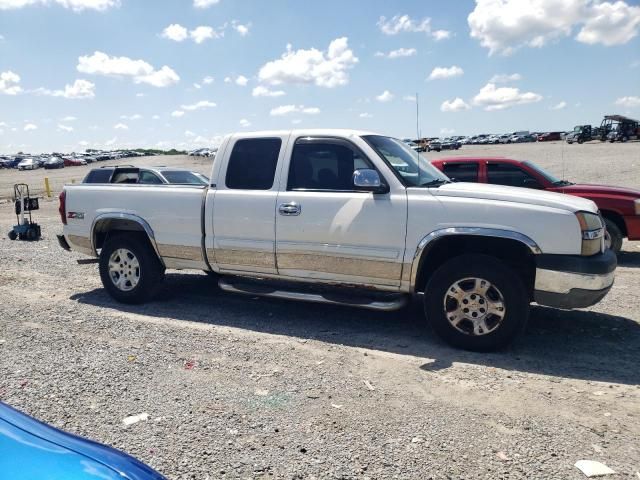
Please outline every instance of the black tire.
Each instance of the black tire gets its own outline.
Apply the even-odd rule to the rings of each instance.
[[[622,232],[615,222],[614,223],[611,219],[605,218],[605,224],[606,228],[605,241],[609,243],[609,247],[614,253],[618,254],[621,250],[624,236]]]
[[[156,254],[145,235],[135,232],[128,232],[110,235],[101,250],[99,265],[100,275],[104,287],[111,296],[120,303],[135,304],[143,303],[153,298],[157,293],[164,279],[164,269]],[[138,277],[137,284],[129,290],[123,290],[116,286],[110,275],[109,266],[111,256],[117,249],[126,249],[137,259],[139,268],[135,270]]]
[[[453,258],[442,265],[433,273],[425,289],[424,303],[425,313],[435,332],[452,346],[473,351],[490,351],[503,348],[513,341],[523,330],[528,319],[530,299],[522,279],[517,273],[500,260],[490,256],[475,254],[470,254]],[[489,313],[481,314],[489,326],[494,325],[488,333],[476,335],[460,331],[451,323],[445,310],[451,300],[448,296],[451,287],[458,282],[464,283],[468,278],[476,278],[488,281],[493,285],[487,292],[485,302],[494,301],[496,292],[501,295],[505,312],[501,321],[497,321],[499,317]],[[471,320],[465,318],[457,324],[463,329],[469,330],[474,328]],[[478,299],[475,306],[483,312],[481,302],[487,309],[487,304]],[[479,295],[474,298],[484,298]],[[461,309],[463,303],[458,303]],[[467,295],[465,299],[472,298]]]
[[[577,141],[578,144],[582,144],[584,141],[584,140],[579,138]]]
[[[11,230],[8,234],[8,238],[11,240],[16,240],[18,238],[18,234],[13,230]]]

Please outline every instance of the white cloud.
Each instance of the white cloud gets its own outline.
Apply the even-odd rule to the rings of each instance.
[[[136,93],[136,97],[141,98],[146,96],[145,93],[138,92],[140,93]]]
[[[38,128],[37,125],[36,125],[32,123],[27,123],[23,128],[24,131],[30,131],[35,130]]]
[[[248,35],[251,27],[251,23],[245,24],[241,24],[234,20],[232,23],[232,28],[239,34],[244,37]]]
[[[16,9],[32,5],[45,5],[51,2],[68,9],[78,12],[85,10],[92,10],[103,11],[113,7],[118,7],[120,4],[120,0],[0,0],[0,10]]]
[[[35,93],[42,95],[57,97],[62,97],[68,99],[89,99],[95,97],[95,84],[89,81],[81,79],[77,79],[72,85],[66,84],[64,90],[52,90],[44,88],[35,89]]]
[[[224,32],[219,32],[215,30],[209,26],[199,26],[189,32],[189,36],[195,43],[199,44],[204,42],[205,40],[213,38],[215,39],[220,38],[224,36]]]
[[[456,132],[455,131],[454,129],[446,128],[441,128],[440,131],[440,135],[447,136],[451,135]]]
[[[188,30],[180,24],[171,24],[163,30],[161,36],[168,39],[178,42],[181,42],[188,38]]]
[[[590,44],[602,44],[606,46],[620,45],[629,42],[632,38],[636,37],[640,28],[640,6],[630,6],[623,1],[616,1],[615,3],[605,2],[593,5],[589,14],[589,17],[576,37],[579,42]]]
[[[544,98],[540,95],[533,92],[527,92],[521,93],[518,88],[504,87],[496,88],[496,84],[489,83],[485,85],[473,99],[473,104],[482,107],[487,111],[502,110],[517,105],[539,102]]]
[[[0,94],[15,95],[21,93],[22,89],[20,85],[20,76],[15,73],[11,71],[0,72]]]
[[[198,136],[193,132],[188,130],[186,131],[185,131],[184,135],[187,137],[193,137]]]
[[[479,40],[482,46],[488,48],[490,54],[498,53],[507,55],[524,46],[539,48],[557,39],[570,36],[577,26],[582,26],[575,39],[581,42],[591,44],[600,43],[607,46],[623,44],[628,42],[637,35],[640,24],[640,7],[628,5],[625,1],[607,2],[592,0],[476,0],[475,8],[468,17],[471,36]]]
[[[113,128],[117,130],[128,130],[129,127],[125,124],[121,123],[116,123]]]
[[[445,79],[460,76],[464,74],[464,70],[456,65],[449,67],[435,67],[432,71],[427,80]]]
[[[400,49],[393,50],[386,54],[382,52],[376,52],[375,56],[381,57],[385,57],[391,59],[395,59],[405,57],[415,56],[417,53],[417,49],[413,48],[398,48]]]
[[[372,114],[365,112],[361,113],[359,115],[360,118],[372,118],[373,116]]]
[[[262,86],[256,86],[252,92],[252,96],[257,97],[277,97],[284,96],[285,92],[281,90],[272,90],[266,87]]]
[[[396,35],[402,32],[424,32],[428,33],[432,30],[430,25],[431,19],[429,18],[425,18],[419,21],[413,19],[408,15],[396,15],[389,20],[385,16],[381,16],[377,24],[381,31],[383,33],[387,35]]]
[[[270,112],[270,116],[282,116],[287,115],[293,113],[300,113],[304,114],[313,115],[320,113],[320,109],[316,107],[306,107],[303,105],[292,105],[284,105],[273,108]]]
[[[394,97],[394,96],[389,90],[385,90],[383,93],[375,97],[379,102],[387,102],[391,101]]]
[[[228,76],[224,78],[224,83],[231,83],[233,81],[231,77]]]
[[[636,96],[626,96],[624,97],[618,98],[615,102],[616,105],[628,108],[636,108],[640,107],[640,97]]]
[[[248,78],[242,75],[240,75],[236,78],[235,82],[237,85],[245,87],[248,83]]]
[[[171,113],[171,115],[172,117],[179,118],[183,116],[184,116],[185,112],[180,110],[176,110]]]
[[[213,5],[214,5],[218,4],[220,0],[194,0],[193,5],[196,8],[207,8]]]
[[[239,123],[241,127],[246,128],[251,126],[251,122],[248,120],[244,118],[240,120]]]
[[[513,74],[497,74],[492,77],[489,81],[489,83],[506,83],[511,82],[518,81],[522,79],[522,77],[519,73],[515,73]]]
[[[207,76],[203,78],[202,83],[208,85],[214,83],[215,80],[214,77],[210,76]]]
[[[440,109],[443,112],[457,112],[465,110],[469,110],[471,108],[462,98],[457,97],[453,100],[449,101],[447,100],[442,103]]]
[[[142,60],[133,60],[127,57],[112,57],[102,52],[96,51],[93,55],[87,56],[80,56],[78,60],[77,70],[83,73],[108,76],[124,76],[131,77],[135,83],[145,83],[157,87],[166,87],[177,83],[180,79],[176,72],[166,65],[158,70],[148,63]]]
[[[120,119],[125,120],[133,120],[131,121],[139,120],[143,118],[142,115],[138,114],[134,114],[129,116],[125,115],[121,115],[120,118]]]
[[[301,49],[294,52],[291,45],[287,45],[287,51],[279,59],[268,62],[260,68],[258,76],[261,81],[271,85],[279,85],[284,83],[301,84],[313,84],[317,86],[331,88],[348,84],[349,80],[348,72],[358,61],[352,50],[348,48],[348,37],[342,37],[334,40],[330,43],[326,52],[312,48],[308,50]]]
[[[212,108],[217,106],[216,103],[207,100],[203,100],[197,102],[193,104],[185,105],[181,105],[180,109],[188,111],[193,111],[208,108]],[[182,115],[177,115],[180,116]]]
[[[565,108],[566,108],[567,104],[565,101],[562,101],[551,107],[551,110],[561,110]]]
[[[401,98],[405,101],[414,102],[416,101],[416,96],[414,95],[406,95]]]
[[[77,121],[76,120],[78,119],[74,116],[66,116],[62,118],[61,117],[60,121],[65,122]]]
[[[74,128],[73,127],[61,124],[58,124],[57,128],[59,129],[57,130],[68,132],[73,132],[74,130]]]
[[[444,30],[436,30],[431,33],[432,37],[437,41],[445,40],[450,38],[452,34],[450,31]]]
[[[193,87],[197,89],[201,89],[202,87],[201,85],[197,83],[193,83]]]
[[[154,120],[159,120],[160,118],[160,116],[156,114],[157,115],[153,115],[152,118]]]

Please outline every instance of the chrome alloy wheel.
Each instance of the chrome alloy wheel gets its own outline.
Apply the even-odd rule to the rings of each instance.
[[[109,268],[109,277],[114,285],[121,291],[131,291],[136,287],[140,279],[140,269],[139,262],[135,255],[129,249],[121,248],[113,251],[109,259],[108,270]]]
[[[495,286],[485,279],[471,277],[458,280],[449,287],[444,296],[444,309],[446,317],[453,327],[465,334],[475,336],[485,335],[491,333],[499,327],[506,314],[505,304],[503,295]]]

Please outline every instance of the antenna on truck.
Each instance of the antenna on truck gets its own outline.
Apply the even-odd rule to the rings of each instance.
[[[415,137],[419,140],[421,138],[419,124],[419,98],[418,93],[417,91],[415,96],[416,104],[416,131],[417,137]]]

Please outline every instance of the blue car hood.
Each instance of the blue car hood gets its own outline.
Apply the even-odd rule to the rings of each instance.
[[[23,480],[87,480],[91,479],[112,480],[164,480],[163,476],[129,455],[104,445],[64,432],[32,418],[0,402],[0,479]]]

